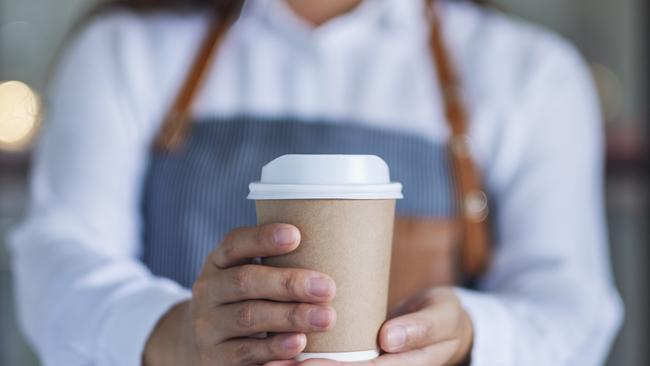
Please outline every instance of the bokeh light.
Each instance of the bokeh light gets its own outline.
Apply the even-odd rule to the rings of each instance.
[[[4,150],[13,151],[22,150],[28,147],[40,121],[41,111],[40,101],[38,95],[27,85],[18,81],[9,81],[0,83],[0,149]]]

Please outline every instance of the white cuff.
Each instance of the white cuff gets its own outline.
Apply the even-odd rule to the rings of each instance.
[[[473,324],[473,346],[471,354],[471,366],[513,366],[515,352],[514,325],[506,307],[493,295],[457,288],[456,292],[460,299],[462,305],[469,315]]]
[[[173,282],[165,279],[155,279],[142,284],[137,284],[135,289],[131,288],[128,293],[119,299],[119,304],[111,312],[100,334],[99,342],[100,348],[105,355],[102,359],[101,365],[109,365],[140,366],[142,362],[142,355],[149,336],[159,319],[171,308],[175,305],[190,298],[192,294],[187,290],[182,288]]]

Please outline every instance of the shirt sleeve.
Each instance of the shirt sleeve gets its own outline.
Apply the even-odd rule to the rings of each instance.
[[[602,365],[622,320],[622,305],[611,276],[604,211],[603,170],[603,141],[600,111],[589,72],[577,52],[569,45],[563,43],[546,49],[543,54],[535,55],[539,62],[529,64],[526,86],[519,90],[519,97],[511,101],[513,109],[519,109],[521,118],[512,129],[522,131],[520,139],[502,140],[502,163],[494,165],[489,179],[495,204],[492,214],[493,233],[495,237],[492,266],[478,285],[478,291],[458,289],[461,301],[473,321],[475,334],[472,356],[473,366]]]
[[[138,259],[141,249],[140,191],[147,163],[150,134],[134,97],[128,93],[128,83],[120,70],[112,21],[98,18],[77,36],[68,48],[53,78],[49,92],[47,117],[33,161],[28,214],[10,239],[20,325],[45,365],[140,365],[144,345],[157,320],[173,305],[189,298],[189,291],[168,280],[154,277]]]

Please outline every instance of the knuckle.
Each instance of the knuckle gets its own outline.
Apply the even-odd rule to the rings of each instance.
[[[238,327],[245,330],[250,330],[254,328],[256,324],[254,315],[255,309],[255,305],[251,302],[244,302],[238,306],[235,316],[235,320]]]
[[[235,246],[225,243],[220,246],[219,250],[215,256],[215,264],[219,267],[225,267],[230,260],[235,257]]]
[[[306,311],[304,306],[300,304],[295,304],[288,307],[286,311],[285,317],[286,319],[292,327],[299,327],[302,325],[304,317],[303,315]]]
[[[286,270],[283,274],[281,284],[283,289],[289,297],[294,297],[298,296],[301,292],[300,285],[302,282],[302,277],[299,273],[290,270]]]
[[[236,253],[236,245],[233,244],[237,242],[238,238],[242,236],[245,231],[245,228],[236,228],[227,233],[222,241],[216,250],[216,258],[221,261],[233,258]]]
[[[234,349],[234,357],[236,361],[237,359],[238,364],[247,365],[253,364],[255,360],[254,351],[253,347],[252,347],[251,343],[247,342],[240,342]]]
[[[250,266],[240,266],[233,271],[232,276],[232,285],[233,289],[237,295],[242,296],[248,295],[250,293],[252,284],[252,272]]]

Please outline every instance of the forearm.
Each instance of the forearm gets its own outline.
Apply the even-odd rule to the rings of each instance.
[[[24,226],[11,239],[13,263],[20,313],[21,326],[44,363],[73,365],[92,364],[138,364],[146,338],[160,316],[175,304],[189,296],[188,292],[170,281],[153,277],[137,259],[126,257],[119,258],[101,254],[87,246],[81,245],[79,239],[71,235],[64,237],[61,232],[46,230],[47,235],[29,226]]]

